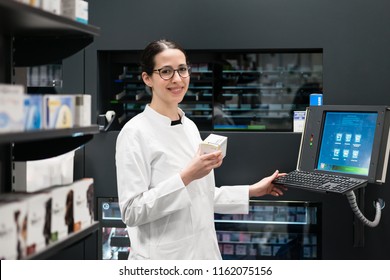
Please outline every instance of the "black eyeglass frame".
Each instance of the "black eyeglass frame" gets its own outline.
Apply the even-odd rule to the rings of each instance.
[[[157,69],[154,69],[153,72],[158,72],[159,76],[164,80],[168,80],[172,79],[175,74],[176,71],[180,77],[183,78],[188,78],[191,74],[191,66],[187,65],[185,65],[186,69],[187,67],[188,76],[182,76],[179,71],[180,67],[184,67],[185,66],[183,65],[176,69],[173,69],[175,68],[169,66],[165,66],[161,68]],[[169,78],[163,78],[160,71],[167,68],[168,68],[172,70],[172,76]]]

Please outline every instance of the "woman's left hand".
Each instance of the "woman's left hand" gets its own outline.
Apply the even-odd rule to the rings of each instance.
[[[283,195],[287,188],[283,186],[273,184],[272,182],[278,177],[286,175],[286,173],[281,173],[277,170],[270,176],[266,177],[254,184],[249,186],[249,197],[256,197],[263,196],[268,194],[277,197]]]

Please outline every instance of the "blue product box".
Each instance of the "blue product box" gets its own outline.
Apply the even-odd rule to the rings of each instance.
[[[42,95],[28,95],[25,97],[24,104],[24,129],[27,130],[37,130],[42,128],[44,126],[42,125],[43,119],[43,99]]]
[[[312,93],[314,94],[310,94],[310,106],[322,106],[323,104],[323,95],[319,93]]]

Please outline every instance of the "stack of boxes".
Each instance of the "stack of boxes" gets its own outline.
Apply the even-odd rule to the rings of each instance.
[[[37,95],[39,94],[30,95],[24,93],[24,87],[20,85],[12,85],[0,84],[0,133],[5,132],[12,132],[42,129],[54,129],[80,127],[91,125],[91,95],[83,94],[51,94]]]
[[[79,22],[86,24],[88,23],[88,2],[81,0],[16,0],[18,1],[34,7],[42,9],[48,12],[67,17]]]
[[[71,234],[87,228],[94,222],[94,191],[92,178],[84,178],[66,185],[53,186],[32,193],[22,192],[16,192],[4,194],[0,198],[0,259],[19,259],[28,258],[42,251],[50,244],[55,243],[64,239]]]
[[[70,152],[50,158],[27,161],[13,161],[11,166],[12,174],[12,193],[1,194],[0,199],[0,259],[20,259],[29,258],[45,249],[48,245],[62,240],[73,233],[85,229],[94,222],[94,200],[93,179],[88,177],[74,182],[74,162],[75,150]],[[29,95],[24,93],[24,87],[19,85],[10,85],[0,84],[0,133],[20,132],[34,130],[55,129],[79,127],[91,125],[91,96],[78,94],[74,95]]]

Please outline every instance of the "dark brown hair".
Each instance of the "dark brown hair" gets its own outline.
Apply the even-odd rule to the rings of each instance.
[[[143,51],[141,57],[140,66],[141,64],[141,70],[142,72],[146,72],[148,75],[152,75],[155,65],[155,56],[161,52],[167,49],[177,49],[183,52],[186,57],[186,54],[182,47],[176,43],[172,41],[169,41],[164,39],[160,39],[160,40],[155,41],[148,44]]]

